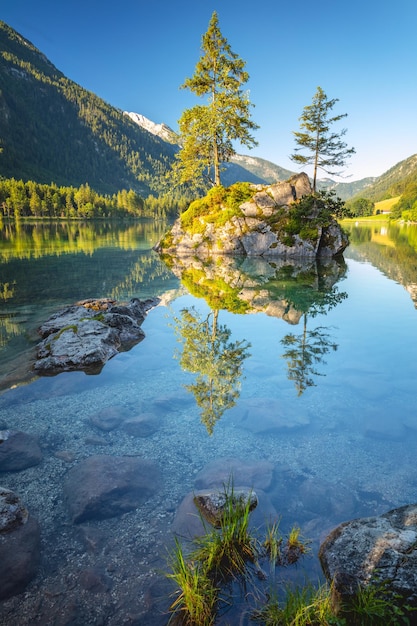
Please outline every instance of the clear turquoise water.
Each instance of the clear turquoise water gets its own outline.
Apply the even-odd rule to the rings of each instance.
[[[306,332],[317,331],[326,341],[327,351],[320,355],[308,377],[311,383],[299,394],[294,380],[289,379],[283,339],[290,334],[299,339],[304,333],[303,315],[296,325],[262,312],[239,314],[219,308],[217,326],[228,330],[228,341],[250,344],[234,381],[235,405],[218,414],[211,435],[202,420],[202,409],[186,387],[196,383],[198,373],[181,368],[184,345],[178,338],[178,321],[184,308],[203,319],[213,320],[207,300],[192,295],[150,249],[159,235],[152,226],[144,226],[140,232],[120,233],[110,241],[94,236],[90,251],[71,249],[31,255],[16,250],[3,239],[0,284],[13,286],[14,294],[3,299],[1,318],[2,323],[0,425],[39,435],[44,457],[41,465],[21,471],[0,473],[0,484],[19,493],[42,527],[42,558],[40,571],[25,593],[0,603],[0,624],[54,624],[59,611],[75,624],[165,624],[170,590],[161,572],[167,571],[167,550],[171,544],[182,502],[196,487],[198,476],[211,462],[226,468],[231,459],[243,466],[267,461],[272,468],[271,481],[260,492],[254,523],[260,529],[268,517],[280,517],[283,533],[296,523],[311,541],[312,553],[293,569],[277,570],[275,582],[321,578],[317,554],[319,544],[333,526],[352,517],[374,515],[417,500],[417,468],[415,461],[417,426],[416,380],[417,310],[412,298],[417,281],[417,254],[413,246],[414,229],[381,231],[379,226],[355,231],[345,257],[347,270],[335,287],[348,295],[327,312],[307,312]],[[88,297],[141,297],[160,296],[163,304],[150,312],[143,326],[146,337],[138,346],[113,358],[96,377],[77,372],[36,380],[28,371],[29,350],[36,338],[36,326],[60,306]],[[158,462],[163,477],[160,491],[137,510],[117,518],[91,522],[82,530],[71,523],[62,491],[64,476],[72,465],[93,454],[138,455]],[[146,438],[135,438],[120,430],[99,433],[89,422],[89,415],[114,406],[132,410],[157,412],[162,422],[157,432]],[[103,568],[110,581],[110,588],[97,594],[83,587],[79,573],[90,567]],[[286,281],[301,302],[312,286],[292,286]],[[242,623],[232,609],[219,623]],[[98,539],[96,549],[84,538],[91,533]],[[283,284],[275,278],[276,296]],[[72,453],[63,461],[61,452]]]

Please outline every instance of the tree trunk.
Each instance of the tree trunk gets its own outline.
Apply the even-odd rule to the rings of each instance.
[[[214,179],[214,185],[219,187],[221,183],[220,178],[220,170],[219,157],[217,141],[217,137],[215,137],[213,143],[213,157]]]

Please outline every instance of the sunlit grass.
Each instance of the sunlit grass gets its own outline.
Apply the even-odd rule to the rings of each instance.
[[[249,519],[251,508],[251,498],[236,498],[232,484],[225,489],[225,503],[219,523],[219,528],[210,530],[203,536],[195,540],[197,548],[192,554],[192,558],[201,562],[205,570],[213,575],[215,580],[231,579],[245,576],[248,562],[254,563],[257,559],[257,541],[252,535],[249,528]]]
[[[187,626],[211,626],[215,620],[217,597],[217,590],[214,586],[212,580],[207,576],[201,563],[193,561],[187,561],[184,556],[180,543],[176,539],[175,548],[170,558],[171,573],[167,574],[167,578],[176,583],[178,589],[175,593],[175,597],[169,609],[172,614],[180,617],[181,623]]]

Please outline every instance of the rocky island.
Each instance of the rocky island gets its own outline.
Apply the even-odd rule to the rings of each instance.
[[[192,202],[189,207],[176,221],[172,227],[155,248],[162,255],[182,257],[186,256],[207,257],[215,255],[227,255],[261,257],[277,257],[287,259],[304,259],[333,257],[343,252],[349,243],[346,235],[334,217],[334,203],[321,194],[313,194],[308,175],[301,173],[284,182],[268,185],[255,185],[248,183],[237,183],[226,189],[220,186],[212,188],[206,197]]]

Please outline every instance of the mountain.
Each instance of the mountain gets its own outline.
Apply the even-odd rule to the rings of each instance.
[[[336,182],[331,179],[319,179],[317,185],[319,190],[335,191],[336,195],[345,201],[356,195],[363,196],[365,190],[372,186],[377,179],[374,177],[369,177],[348,183],[340,182]]]
[[[386,172],[379,177],[375,179],[373,183],[359,192],[354,195],[370,199],[375,202],[400,195],[411,182],[417,182],[417,154],[415,154],[396,164]]]
[[[164,174],[169,169],[177,147],[167,142],[135,123],[122,112],[65,77],[41,52],[4,22],[0,22],[0,145],[3,149],[0,155],[0,175],[44,183],[53,181],[59,185],[80,185],[87,182],[100,193],[114,193],[123,188],[132,189],[142,195],[159,192]]]
[[[67,78],[36,47],[6,24],[0,21],[0,149],[0,176],[46,183],[78,187],[86,182],[99,193],[112,194],[124,188],[131,189],[145,197],[150,194],[157,196],[164,191],[165,177],[179,148],[177,134],[165,124],[157,124],[138,113],[121,111]],[[378,178],[367,178],[350,183],[337,183],[329,179],[319,180],[319,188],[333,189],[343,201],[358,195],[377,200],[392,195],[400,195],[407,182],[417,177],[417,154],[398,164]],[[224,166],[223,185],[228,186],[239,180],[260,184],[273,183],[287,179],[295,173],[258,157],[236,155]]]
[[[156,123],[150,120],[143,115],[133,112],[124,112],[129,118],[141,127],[164,140],[164,141],[175,144],[178,144],[178,136],[170,127],[163,123]]]

